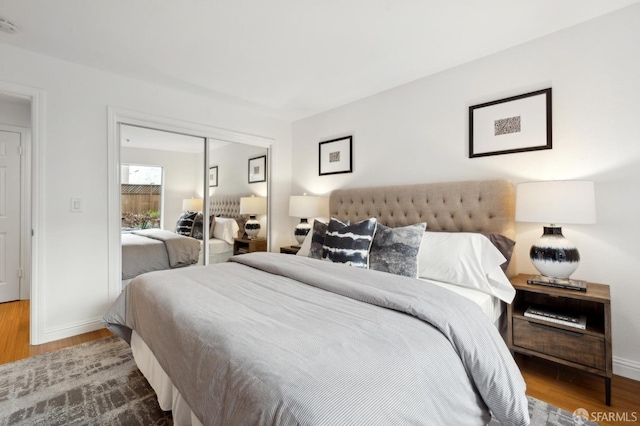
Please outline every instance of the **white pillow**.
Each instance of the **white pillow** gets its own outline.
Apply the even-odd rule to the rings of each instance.
[[[512,301],[515,295],[515,290],[505,275],[500,266],[506,259],[487,237],[479,233],[447,232],[426,232],[423,236],[418,257],[418,277],[426,278],[470,288],[492,295],[508,303]]]
[[[300,248],[296,254],[297,255],[308,257],[310,251],[312,239],[312,235],[313,233],[311,230],[306,236]]]
[[[230,244],[234,244],[234,238],[236,237],[239,230],[239,226],[234,218],[225,218],[215,217],[216,224],[214,228],[213,235],[214,238],[222,240]]]

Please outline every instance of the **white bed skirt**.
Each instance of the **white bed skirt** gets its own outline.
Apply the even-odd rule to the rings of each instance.
[[[154,355],[146,344],[138,334],[133,330],[131,338],[131,347],[134,359],[138,367],[156,393],[160,408],[165,411],[172,411],[173,420],[174,426],[204,426],[197,418],[161,366]]]

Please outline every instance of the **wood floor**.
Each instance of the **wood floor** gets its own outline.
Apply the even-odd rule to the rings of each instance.
[[[609,408],[604,402],[604,385],[602,379],[542,360],[517,354],[516,359],[527,385],[527,394],[573,413],[577,408],[583,408],[591,415],[591,419],[596,421],[603,426],[616,425],[640,425],[640,382],[614,375],[612,382],[612,404]],[[29,301],[19,301],[0,304],[0,365],[5,363],[112,335],[105,329],[37,346],[29,346]]]
[[[0,364],[8,363],[40,354],[75,345],[89,341],[112,335],[108,330],[104,329],[36,346],[29,345],[29,317],[30,315],[29,300],[13,302],[0,303]]]

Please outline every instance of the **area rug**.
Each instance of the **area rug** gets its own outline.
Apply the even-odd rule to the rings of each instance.
[[[105,425],[126,426],[173,425],[171,414],[163,411],[158,406],[155,394],[135,365],[129,346],[117,337],[113,336],[37,356],[5,365],[0,365],[0,425],[40,425],[44,426],[63,425]],[[532,416],[531,426],[596,425],[581,419],[575,419],[571,413],[529,397],[529,409]],[[499,425],[494,419],[489,425]]]

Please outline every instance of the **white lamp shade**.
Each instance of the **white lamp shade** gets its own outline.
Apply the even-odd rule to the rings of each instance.
[[[196,211],[194,212],[202,211],[203,201],[202,199],[190,198],[192,199],[183,199],[182,206],[182,211]]]
[[[266,197],[261,197],[252,196],[250,197],[241,197],[240,202],[240,214],[245,215],[252,215],[265,214],[267,210]]]
[[[552,224],[592,224],[596,222],[594,184],[590,181],[543,181],[535,182],[520,183],[517,187],[516,208],[516,221]]]
[[[304,196],[290,196],[289,216],[303,218],[307,218],[323,216],[328,216],[328,202],[327,197],[302,195]]]

